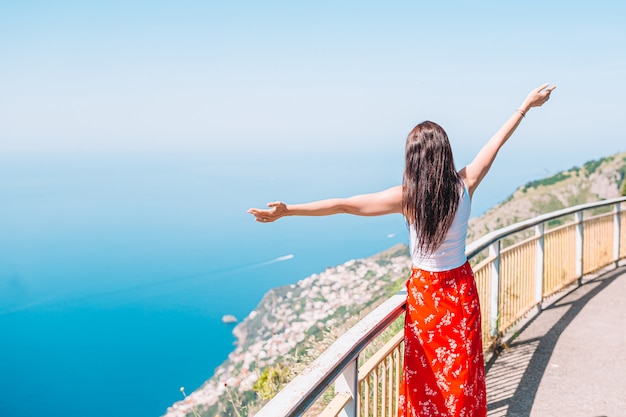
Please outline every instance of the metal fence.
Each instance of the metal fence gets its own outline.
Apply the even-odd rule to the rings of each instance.
[[[626,258],[626,197],[576,206],[540,216],[502,228],[486,235],[468,245],[466,253],[474,271],[481,304],[483,344],[486,350],[493,349],[500,336],[525,317],[540,312],[545,299],[579,282],[584,276],[618,264],[620,260]],[[257,413],[255,417],[287,417],[307,415],[308,411],[324,393],[330,393],[330,400],[323,410],[313,414],[328,417],[375,417],[396,416],[398,389],[402,372],[403,336],[401,331],[390,338],[376,353],[359,365],[359,358],[365,348],[393,323],[404,315],[406,292],[400,292],[383,303],[344,334]]]

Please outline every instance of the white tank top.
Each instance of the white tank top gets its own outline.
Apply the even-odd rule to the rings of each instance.
[[[424,255],[417,246],[418,239],[414,224],[410,225],[410,247],[413,266],[424,270],[436,272],[450,270],[462,266],[467,260],[465,254],[468,225],[468,221],[470,216],[471,204],[469,193],[465,184],[463,182],[463,189],[460,200],[454,220],[442,244],[431,255]]]

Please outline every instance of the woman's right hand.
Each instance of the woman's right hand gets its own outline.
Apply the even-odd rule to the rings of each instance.
[[[276,202],[271,202],[266,205],[270,208],[268,209],[264,209],[252,208],[247,211],[248,213],[252,214],[257,222],[266,223],[273,222],[278,219],[286,215],[288,210],[286,204],[282,202],[278,201]]]

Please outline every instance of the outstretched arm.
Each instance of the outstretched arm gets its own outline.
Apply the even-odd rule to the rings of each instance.
[[[471,163],[459,171],[467,186],[471,197],[482,180],[488,172],[499,150],[514,132],[528,111],[533,107],[538,107],[544,104],[550,97],[551,92],[557,87],[553,86],[548,89],[548,84],[545,84],[531,91],[521,105],[496,133],[495,133],[479,152]]]
[[[346,198],[335,198],[322,200],[299,204],[286,204],[282,202],[274,202],[268,203],[269,209],[262,209],[252,208],[247,211],[252,214],[258,222],[272,222],[284,216],[323,216],[343,213],[364,216],[377,216],[402,212],[402,186],[396,186],[386,190],[374,193],[358,195]]]

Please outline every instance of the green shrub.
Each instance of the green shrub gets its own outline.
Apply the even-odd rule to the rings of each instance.
[[[265,368],[255,383],[253,388],[257,395],[264,400],[269,400],[275,396],[291,377],[291,369],[287,366],[280,364],[278,364]]]
[[[532,181],[527,183],[524,187],[523,192],[530,188],[537,188],[540,186],[549,186],[565,180],[571,177],[570,173],[565,172],[561,172],[550,177],[544,179]]]
[[[590,161],[586,162],[583,166],[589,175],[595,172],[596,169],[604,162],[608,160],[608,158],[604,158],[594,161]]]

